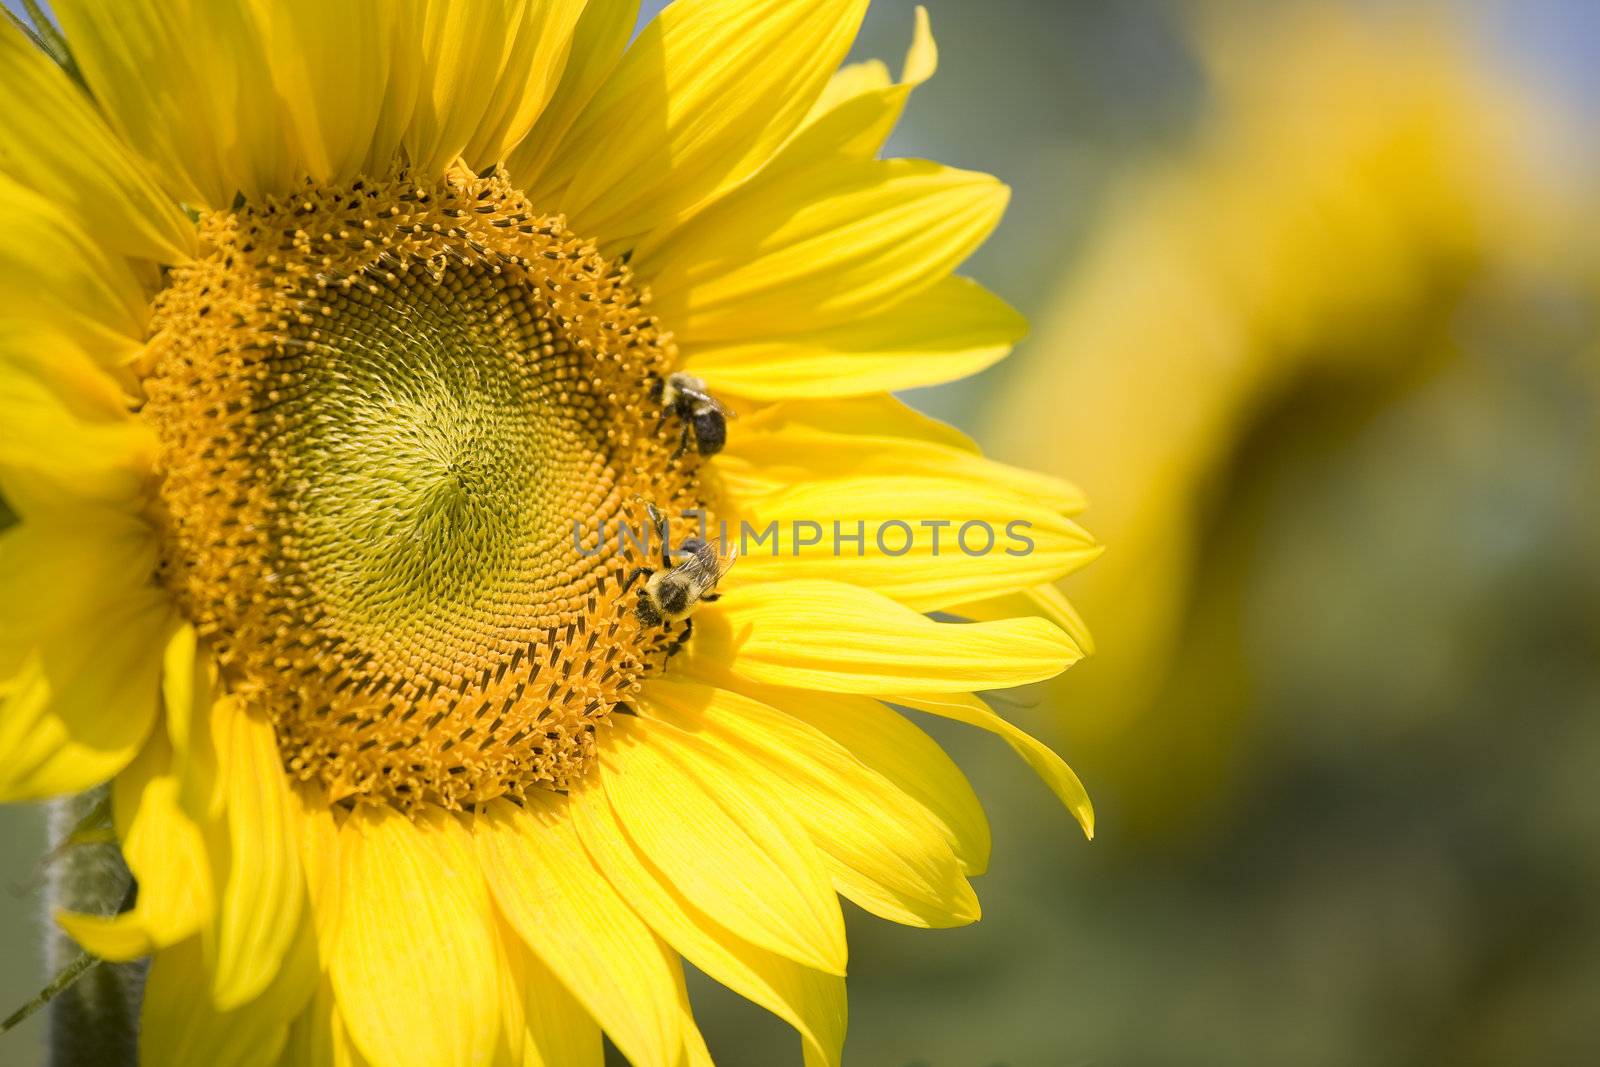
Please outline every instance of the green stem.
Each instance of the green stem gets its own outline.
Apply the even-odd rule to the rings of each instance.
[[[2,9],[12,23],[21,29],[37,47],[58,64],[73,80],[86,89],[86,84],[64,37],[37,0],[21,0],[27,16],[26,20],[8,9]]]
[[[39,993],[0,1023],[0,1034],[4,1034],[19,1025],[72,985],[87,971],[101,961],[87,953],[82,953],[70,963]]]
[[[137,1019],[145,967],[141,964],[83,964],[81,949],[54,924],[53,913],[60,909],[103,915],[117,914],[132,904],[133,880],[115,843],[89,843],[66,848],[52,864],[48,897],[49,967],[58,977],[44,995],[49,1003],[51,1067],[134,1067],[137,1063]],[[106,798],[105,788],[53,803],[50,814],[52,840],[63,840],[92,817]],[[62,981],[76,966],[79,972]]]

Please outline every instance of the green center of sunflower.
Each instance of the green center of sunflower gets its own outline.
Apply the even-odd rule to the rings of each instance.
[[[222,662],[226,687],[272,717],[290,773],[323,782],[334,799],[457,807],[569,783],[592,758],[594,731],[643,679],[661,667],[676,634],[636,624],[620,583],[637,560],[593,549],[593,530],[643,524],[646,499],[665,509],[699,506],[692,459],[676,459],[672,433],[659,434],[650,385],[670,371],[675,356],[625,269],[531,208],[502,178],[453,175],[432,188],[400,180],[310,191],[202,219],[207,254],[175,272],[157,303],[145,414],[163,443],[164,578]]]
[[[514,280],[450,265],[437,280],[416,264],[392,283],[330,295],[320,322],[289,328],[287,343],[263,362],[272,383],[254,449],[265,475],[278,487],[299,487],[279,551],[297,561],[307,587],[342,635],[415,672],[445,677],[460,661],[460,651],[434,639],[454,635],[468,647],[507,657],[528,638],[527,627],[553,625],[560,615],[527,594],[564,585],[572,579],[570,516],[591,514],[613,481],[602,450],[607,406],[580,380],[583,358],[568,342],[554,343],[557,327]],[[522,601],[528,612],[506,610]]]

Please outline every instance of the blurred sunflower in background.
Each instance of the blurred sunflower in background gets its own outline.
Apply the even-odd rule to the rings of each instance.
[[[990,729],[1016,748],[1090,830],[1089,802],[1066,764],[972,695],[1050,678],[1080,657],[1086,637],[1052,583],[1098,554],[1069,516],[1083,505],[1072,485],[983,459],[967,439],[892,400],[889,391],[956,379],[1000,360],[1025,327],[1000,299],[952,273],[998,222],[1008,191],[989,176],[877,155],[912,90],[936,65],[925,14],[899,82],[878,62],[838,70],[867,0],[678,0],[631,42],[636,2],[140,3],[59,0],[60,27],[0,25],[0,412],[0,491],[15,520],[0,538],[0,799],[25,801],[110,786],[110,816],[134,883],[69,895],[59,921],[97,958],[152,958],[139,1019],[145,1064],[599,1065],[603,1032],[636,1067],[709,1062],[686,999],[680,958],[794,1026],[808,1063],[838,1063],[844,1038],[846,949],[838,895],[896,923],[943,928],[979,917],[969,879],[988,863],[989,829],[962,772],[890,703]],[[946,560],[921,526],[904,552],[748,556],[713,595],[643,621],[634,559],[585,551],[573,528],[644,527],[656,507],[686,536],[685,512],[779,527],[818,516],[847,525],[899,517],[1031,522],[1032,554]],[[682,371],[740,415],[724,449],[694,447],[664,389]]]
[[[992,961],[924,985],[927,996],[973,1005],[1008,1034],[1007,1058],[1227,1064],[1476,1064],[1593,1062],[1600,1047],[1590,1016],[1600,977],[1600,874],[1590,782],[1600,750],[1600,494],[1600,281],[1595,250],[1592,4],[1327,2],[1179,5],[1186,60],[1133,81],[1171,89],[1186,106],[1178,133],[1140,115],[1153,143],[1121,155],[1101,199],[1087,195],[1083,239],[1022,355],[999,368],[981,439],[1001,458],[1050,457],[1084,486],[1107,557],[1063,583],[1101,647],[1040,701],[1095,793],[1103,846],[1028,866],[1031,922],[987,924]],[[1036,1036],[1019,1023],[1038,1001],[1061,1005],[1058,1032]],[[966,761],[1005,833],[1019,832],[978,762]],[[995,1042],[952,1023],[932,1038],[988,1054]],[[1063,946],[1055,969],[1006,954],[1041,942]],[[859,1027],[858,1046],[895,1040]],[[1039,195],[1013,163],[1021,199]],[[1134,40],[1158,41],[1147,14]]]
[[[1001,456],[1059,456],[1094,502],[1097,532],[1116,548],[1104,562],[1064,585],[1107,649],[1052,690],[1061,733],[1094,754],[1096,769],[1115,782],[1122,830],[1189,830],[1215,814],[1250,753],[1251,678],[1241,655],[1241,586],[1258,562],[1221,530],[1247,530],[1253,520],[1238,482],[1243,466],[1285,444],[1285,431],[1322,425],[1325,441],[1368,418],[1376,397],[1394,397],[1462,355],[1464,318],[1500,295],[1574,267],[1559,238],[1572,224],[1569,200],[1539,174],[1553,128],[1533,97],[1487,69],[1455,11],[1431,3],[1387,9],[1321,2],[1273,6],[1198,5],[1189,18],[1209,102],[1190,145],[1122,179],[1026,357],[1010,366],[987,437]],[[1326,603],[1307,603],[1297,625],[1331,617]]]

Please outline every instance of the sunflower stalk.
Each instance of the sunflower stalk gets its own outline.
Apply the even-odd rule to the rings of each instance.
[[[137,1018],[145,971],[143,964],[105,964],[84,955],[72,940],[55,926],[53,915],[61,909],[109,916],[131,907],[135,890],[132,877],[115,843],[86,843],[65,849],[51,865],[45,920],[51,932],[47,945],[49,967],[55,977],[27,1011],[48,1004],[50,1067],[133,1067],[137,1062]],[[104,787],[53,803],[50,809],[50,838],[57,840],[69,839],[81,827],[98,819],[109,799]]]

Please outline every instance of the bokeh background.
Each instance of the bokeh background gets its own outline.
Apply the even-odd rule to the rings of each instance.
[[[1600,5],[1588,0],[1242,1],[928,0],[942,54],[939,75],[917,91],[891,152],[996,172],[1016,189],[1008,220],[967,270],[1027,311],[1036,328],[1014,358],[969,381],[907,398],[974,433],[996,455],[1079,480],[1095,504],[1083,521],[1109,546],[1105,558],[1064,585],[1096,634],[1100,652],[1054,685],[1005,696],[1004,712],[1057,745],[1088,783],[1100,816],[1092,844],[1003,745],[929,722],[970,773],[994,823],[995,862],[978,885],[987,918],[963,931],[911,932],[851,914],[851,1062],[866,1067],[1076,1067],[1090,1065],[1600,1064],[1600,408]],[[47,848],[41,811],[0,808],[0,1015],[41,984],[38,859]],[[711,1048],[725,1067],[759,1067],[798,1059],[791,1034],[705,981],[693,989]],[[911,37],[912,0],[876,0],[857,51],[896,67]],[[0,1038],[0,1064],[42,1063],[39,1026]]]

